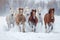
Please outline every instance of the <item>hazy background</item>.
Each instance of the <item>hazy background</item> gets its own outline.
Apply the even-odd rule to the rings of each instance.
[[[36,8],[41,7],[43,10],[44,8],[49,9],[50,7],[54,7],[55,9],[55,15],[60,15],[60,1],[58,0],[0,0],[0,16],[4,16],[8,14],[9,14],[10,7],[12,6],[13,9],[16,10],[16,8],[21,7],[25,7],[23,8],[27,7],[32,8]]]

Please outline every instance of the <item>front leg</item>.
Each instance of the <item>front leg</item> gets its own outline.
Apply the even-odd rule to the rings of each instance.
[[[19,30],[21,33],[21,26],[19,26]]]
[[[25,32],[25,24],[23,24],[23,32]]]

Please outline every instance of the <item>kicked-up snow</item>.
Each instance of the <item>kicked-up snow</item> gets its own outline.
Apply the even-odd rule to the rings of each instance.
[[[45,29],[44,24],[42,25],[39,24],[41,23],[38,23],[36,29],[37,29],[36,32],[31,32],[31,28],[29,27],[28,23],[25,23],[26,25],[25,24],[26,28],[25,27],[26,32],[25,33],[21,32],[19,32],[19,29],[17,25],[16,25],[13,27],[8,31],[8,28],[5,17],[0,17],[0,40],[60,40],[60,16],[56,16],[55,14],[55,20],[54,27],[52,28],[54,28],[52,32],[48,33],[45,33]],[[22,26],[22,25],[21,24],[21,26]]]

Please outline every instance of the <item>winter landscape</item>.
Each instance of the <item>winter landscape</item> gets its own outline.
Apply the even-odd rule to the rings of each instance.
[[[24,0],[20,1],[21,2],[21,5],[18,5],[16,6],[15,4],[18,4],[19,1],[15,3],[14,1],[14,6],[11,5],[13,4],[12,0],[11,0],[11,3],[10,3],[10,0],[8,1],[6,0],[6,6],[5,6],[5,9],[3,9],[4,7],[0,6],[0,9],[2,9],[2,11],[0,10],[0,40],[60,40],[60,11],[59,10],[60,10],[60,7],[59,4],[60,4],[60,1],[59,0],[57,1],[56,0],[54,1],[54,0],[52,1],[53,2],[52,5],[49,4],[47,1],[48,0],[40,2],[36,0],[35,1],[31,1],[30,0],[28,1],[28,4],[22,5],[24,3],[22,2]],[[12,7],[15,13],[17,11],[15,10],[16,8],[21,6],[25,7],[28,6],[29,8],[33,7],[32,8],[37,8],[38,6],[41,7],[43,9],[40,12],[42,17],[43,25],[41,25],[41,23],[39,22],[37,23],[37,26],[36,26],[36,32],[31,32],[31,28],[27,22],[25,22],[25,30],[27,31],[24,33],[24,32],[20,32],[19,29],[17,25],[14,25],[14,27],[12,26],[10,30],[8,30],[8,26],[6,21],[6,17],[8,15],[8,13],[10,14],[9,5],[10,5],[10,7]],[[50,7],[53,7],[57,10],[55,10],[56,11],[54,17],[55,17],[55,21],[53,26],[53,31],[50,32],[50,33],[47,33],[45,32],[45,25],[44,25],[44,16],[47,12]],[[26,4],[27,0],[24,1]],[[7,2],[9,2],[9,3],[7,4]],[[32,7],[33,4],[34,6]],[[38,5],[40,3],[40,5]],[[54,5],[54,6],[51,6]],[[4,0],[2,2],[4,1]],[[36,2],[34,3],[34,2]],[[10,4],[8,5],[8,4]],[[43,4],[41,5],[41,4]],[[43,5],[45,5],[43,6]],[[35,6],[37,6],[35,7]],[[5,12],[5,11],[7,11]],[[30,12],[28,11],[28,12]],[[50,3],[51,3],[51,2]],[[1,5],[1,4],[0,4]],[[2,4],[3,5],[3,4]],[[4,4],[5,5],[5,4]],[[35,4],[35,5],[34,4]],[[58,4],[58,5],[57,4]],[[7,10],[8,10],[8,11]],[[58,11],[57,11],[58,10]],[[26,16],[26,15],[25,16]],[[21,26],[22,26],[22,25]]]

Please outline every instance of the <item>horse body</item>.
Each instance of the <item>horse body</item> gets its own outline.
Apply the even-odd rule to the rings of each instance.
[[[9,31],[13,24],[13,28],[14,26],[14,21],[15,23],[14,16],[12,16],[12,14],[8,16],[6,16],[7,26],[8,24],[8,27]]]
[[[46,32],[48,31],[48,32],[52,31],[53,27],[54,19],[54,11],[55,10],[51,9],[49,10],[49,14],[48,12],[44,17],[44,20]],[[52,11],[51,12],[51,10],[52,10]],[[53,13],[52,14],[52,12],[53,12]],[[47,27],[47,25],[48,25],[48,26]]]
[[[29,22],[30,21],[34,24],[36,25],[38,21],[37,17],[35,15],[35,20],[31,15],[29,18]]]
[[[44,19],[45,25],[49,23],[50,23],[50,19],[49,14],[46,14],[44,17]]]
[[[32,31],[35,32],[36,30],[36,26],[38,22],[38,19],[37,19],[35,11],[37,10],[32,10],[31,14],[28,21],[29,21],[29,25],[32,27]]]
[[[36,27],[38,20],[36,16],[35,19],[31,16],[30,15],[29,20],[30,24],[28,24],[32,27],[32,31],[35,32],[36,31]]]
[[[15,18],[16,23],[18,26],[20,25],[23,24],[23,32],[25,32],[24,25],[25,25],[25,21],[26,21],[25,16],[23,14],[16,14],[16,18]],[[20,28],[21,29],[21,28]],[[21,30],[20,31],[21,31]]]

